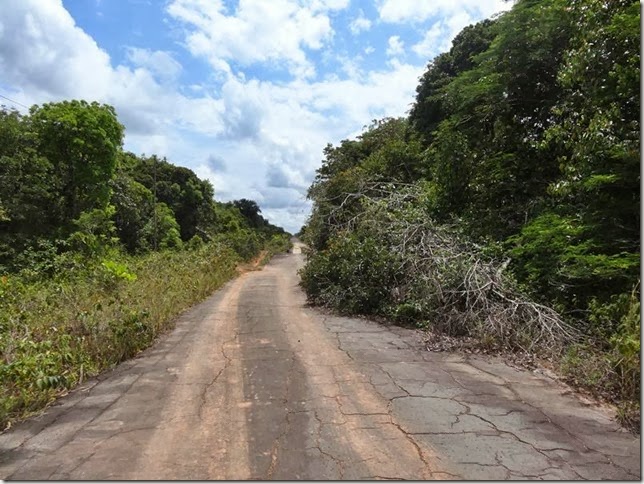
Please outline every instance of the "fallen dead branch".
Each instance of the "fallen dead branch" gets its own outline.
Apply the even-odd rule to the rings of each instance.
[[[334,226],[334,231],[342,236],[359,232],[363,238],[372,238],[397,264],[395,282],[389,289],[391,299],[386,302],[387,310],[395,317],[404,309],[416,323],[423,323],[434,330],[450,336],[469,336],[509,348],[525,351],[546,350],[555,351],[580,337],[575,329],[563,320],[555,310],[532,300],[521,291],[507,270],[509,260],[497,260],[484,256],[479,248],[459,235],[456,228],[438,224],[429,218],[423,208],[422,194],[411,187],[394,187],[385,185],[378,188],[371,186],[367,196],[364,192],[359,199],[362,210],[342,226]],[[326,294],[337,299],[356,288],[331,288]],[[358,271],[368,261],[362,261],[357,266]]]

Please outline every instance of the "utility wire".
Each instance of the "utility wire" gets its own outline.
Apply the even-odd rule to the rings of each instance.
[[[23,107],[27,109],[29,109],[29,106],[26,106],[26,105],[14,100],[7,97],[1,94],[0,93],[0,98],[2,98],[15,104]]]

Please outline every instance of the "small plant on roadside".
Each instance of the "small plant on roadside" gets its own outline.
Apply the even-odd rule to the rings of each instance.
[[[105,260],[101,262],[99,273],[99,278],[104,286],[108,289],[113,290],[121,282],[134,282],[137,278],[136,274],[129,271],[126,264],[118,261],[110,260]]]

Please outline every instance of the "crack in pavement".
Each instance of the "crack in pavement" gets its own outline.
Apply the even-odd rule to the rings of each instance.
[[[264,480],[271,480],[275,471],[278,462],[280,445],[282,441],[288,433],[290,429],[290,417],[291,412],[287,410],[285,417],[285,421],[283,430],[279,436],[275,441],[271,450],[271,462],[265,477]],[[286,380],[285,403],[288,403],[289,392],[293,373],[296,361],[295,357],[291,358],[291,363]]]
[[[466,415],[475,418],[488,425],[492,434],[488,432],[474,431],[447,432],[443,431],[413,432],[406,432],[405,428],[399,428],[405,434],[422,436],[462,434],[506,436],[529,447],[537,454],[541,455],[547,464],[539,473],[528,473],[522,474],[515,470],[507,469],[512,475],[541,476],[554,469],[558,471],[564,469],[578,479],[583,479],[582,475],[571,465],[559,458],[554,461],[552,456],[547,454],[547,451],[562,450],[570,453],[571,449],[555,445],[538,445],[535,439],[527,440],[505,426],[501,429],[496,422],[474,412],[469,404],[456,397],[442,397],[434,395],[422,395],[413,393],[401,383],[382,365],[376,365],[404,395],[389,397],[389,410],[393,411],[392,405],[397,400],[409,398],[435,399],[452,401],[454,405],[461,405],[461,411],[456,406],[452,409],[454,420],[449,424],[452,428],[461,423],[461,416]],[[550,415],[541,408],[523,399],[514,388],[511,382],[500,375],[495,374],[477,366],[466,356],[464,364],[471,366],[474,370],[487,374],[497,381],[499,386],[507,389],[513,396],[516,402],[526,407],[526,409],[511,408],[493,415],[496,419],[515,415],[520,417],[526,415],[527,409],[538,412],[544,420],[533,421],[531,425],[519,427],[516,431],[526,433],[538,431],[539,424],[547,423],[552,425],[562,433],[575,440],[580,446],[582,451],[594,453],[604,462],[620,470],[628,477],[639,477],[628,469],[614,462],[609,453],[601,452],[590,446],[578,436],[553,420]],[[474,391],[448,369],[441,369],[450,380],[467,395],[471,395],[475,397],[495,396],[494,391]],[[337,348],[356,361],[351,349],[344,347],[339,336],[340,332],[329,329],[338,342]],[[378,386],[374,384],[374,375],[370,375],[369,383],[377,392]],[[416,381],[413,377],[407,381]],[[607,428],[608,433],[613,431]],[[561,396],[566,396],[565,391]],[[494,458],[498,460],[498,455]]]
[[[323,455],[327,457],[333,461],[337,465],[340,480],[344,480],[344,468],[343,461],[339,459],[334,455],[323,450],[321,444],[321,430],[323,423],[316,412],[314,410],[313,414],[318,423],[318,426],[316,436],[315,448]]]
[[[515,396],[516,400],[541,414],[547,421],[569,437],[575,440],[587,451],[605,457],[610,464],[618,468],[633,477],[638,477],[625,468],[617,464],[611,459],[609,454],[602,453],[596,449],[592,448],[578,436],[552,419],[543,409],[530,403],[525,401],[512,386],[512,382],[508,381],[504,378],[472,364],[470,356],[466,355],[464,363],[479,371],[500,379],[504,381],[502,385]],[[549,457],[542,453],[548,450],[558,450],[558,448],[548,449],[537,448],[533,443],[526,442],[518,438],[514,433],[507,431],[502,431],[513,436],[518,440],[532,446],[538,452],[549,458]],[[498,429],[493,423],[477,415],[473,414],[472,415],[481,419]],[[570,389],[562,395],[567,394],[574,396],[574,394]],[[581,478],[577,472],[573,468],[569,466],[571,470]],[[563,450],[570,450],[568,449],[560,449]]]
[[[562,391],[547,379],[501,365],[490,357],[426,352],[419,331],[380,325],[363,318],[339,317],[307,307],[304,294],[298,289],[296,270],[303,264],[301,255],[278,256],[262,270],[244,274],[178,320],[176,328],[135,359],[87,382],[48,410],[42,420],[27,422],[0,436],[0,448],[7,449],[0,460],[0,477],[52,479],[62,478],[263,479],[530,479],[639,478],[639,438],[616,430],[597,411],[574,404],[575,394]],[[576,426],[592,423],[586,433],[576,432]]]

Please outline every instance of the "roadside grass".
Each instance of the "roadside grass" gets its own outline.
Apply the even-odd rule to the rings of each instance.
[[[574,388],[602,401],[615,404],[617,420],[626,428],[636,433],[640,432],[641,413],[640,390],[640,359],[639,355],[627,358],[614,349],[602,349],[595,345],[587,343],[580,343],[569,347],[559,358],[553,359],[554,371],[568,384]]]
[[[43,409],[55,399],[83,381],[133,356],[150,345],[158,335],[169,329],[178,314],[207,296],[237,274],[236,268],[241,261],[239,255],[225,244],[211,243],[189,250],[160,252],[134,257],[115,252],[102,260],[91,263],[78,259],[67,263],[67,269],[50,278],[21,276],[2,276],[0,283],[0,429]],[[283,247],[276,242],[267,244],[266,261]]]

